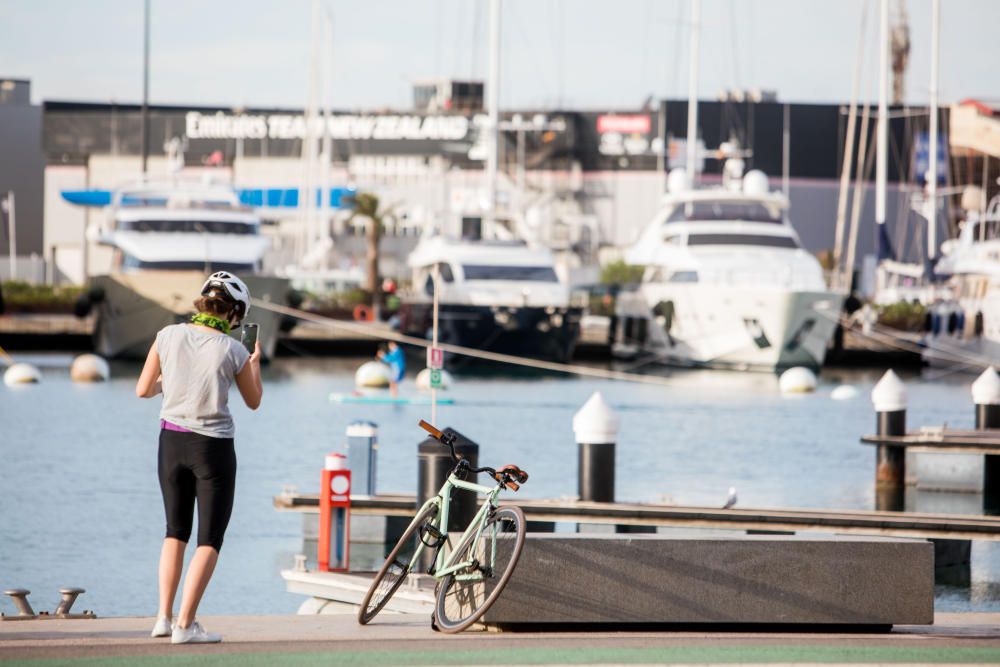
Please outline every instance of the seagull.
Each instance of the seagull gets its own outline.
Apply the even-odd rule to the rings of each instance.
[[[735,487],[730,487],[728,492],[728,496],[726,501],[722,508],[723,509],[727,509],[731,508],[736,504],[737,500],[737,491]]]

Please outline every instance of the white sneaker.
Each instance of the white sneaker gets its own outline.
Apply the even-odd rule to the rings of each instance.
[[[200,643],[217,643],[222,641],[222,635],[206,632],[198,621],[194,621],[189,628],[182,628],[176,625],[173,629],[171,639],[171,644]]]
[[[150,636],[156,638],[171,636],[173,627],[172,619],[162,616],[158,616],[153,629]]]

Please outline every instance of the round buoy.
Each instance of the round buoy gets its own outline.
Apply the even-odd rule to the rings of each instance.
[[[859,393],[856,387],[849,385],[838,385],[831,393],[831,400],[849,400],[855,398]]]
[[[76,357],[73,361],[70,370],[70,377],[75,382],[100,382],[109,380],[110,374],[110,367],[106,360],[97,355],[91,354],[84,354]]]
[[[41,382],[41,374],[38,368],[30,364],[24,363],[14,363],[4,372],[4,383],[8,386],[36,383]]]
[[[417,388],[423,390],[430,390],[430,369],[425,368],[417,374],[415,381]],[[449,389],[453,382],[451,375],[446,370],[441,370],[441,385],[440,389]]]
[[[360,304],[353,309],[353,317],[355,321],[366,322],[373,321],[374,317],[374,312],[368,305]]]
[[[817,383],[816,375],[809,368],[803,367],[793,367],[783,372],[779,379],[779,386],[781,393],[785,394],[798,393],[810,393],[815,391]]]
[[[365,363],[357,369],[355,376],[355,383],[357,387],[366,388],[383,388],[388,387],[392,376],[392,372],[388,365],[378,361],[370,361]]]

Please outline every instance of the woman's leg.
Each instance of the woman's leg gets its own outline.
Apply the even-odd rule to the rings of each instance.
[[[197,608],[214,571],[218,558],[218,551],[212,546],[199,546],[189,564],[188,571],[184,584],[183,597],[179,615],[177,619],[177,625],[182,628],[188,628],[196,617]]]
[[[183,568],[183,559],[186,543],[174,538],[167,537],[163,542],[159,566],[159,605],[158,616],[165,617],[169,619],[173,617],[173,604]]]
[[[159,567],[159,616],[172,618],[173,605],[183,566],[183,556],[192,528],[195,499],[195,479],[193,473],[186,467],[183,455],[185,436],[190,434],[161,430],[158,455],[158,473],[163,500],[166,522],[166,536],[162,545]]]
[[[206,438],[193,453],[199,459],[192,469],[195,477],[198,511],[198,548],[190,563],[184,585],[183,597],[177,624],[180,628],[187,628],[195,620],[199,604],[214,571],[225,532],[231,516],[235,491],[236,461],[233,439],[222,439]]]

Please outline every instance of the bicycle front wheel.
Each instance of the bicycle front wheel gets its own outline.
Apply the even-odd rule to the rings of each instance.
[[[401,585],[416,563],[417,550],[420,545],[421,530],[426,526],[434,526],[438,516],[438,504],[427,504],[416,516],[387,557],[385,562],[375,577],[362,602],[358,615],[358,623],[367,624],[382,610]]]
[[[482,532],[477,539],[475,533],[468,536],[456,549],[450,562],[470,564],[455,572],[446,575],[438,585],[435,612],[435,622],[440,630],[447,633],[457,633],[474,624],[490,607],[500,595],[516,566],[524,544],[527,523],[522,512],[518,507],[504,507],[493,512],[485,521]]]

